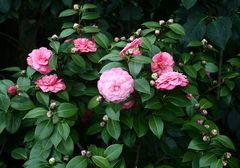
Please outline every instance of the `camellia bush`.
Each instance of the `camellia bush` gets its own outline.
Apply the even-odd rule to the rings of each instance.
[[[112,38],[110,34],[101,30],[94,22],[97,17],[95,4],[75,4],[73,9],[67,9],[60,13],[60,17],[64,17],[66,21],[63,25],[61,35],[53,35],[49,40],[49,46],[40,47],[32,50],[26,60],[28,66],[25,71],[17,67],[6,68],[3,70],[14,72],[13,76],[16,80],[5,79],[0,81],[0,133],[1,154],[12,157],[15,163],[9,163],[1,158],[1,168],[10,165],[31,168],[85,168],[89,167],[112,168],[137,167],[154,168],[180,168],[193,167],[220,168],[225,167],[238,168],[239,164],[234,143],[228,136],[222,134],[222,130],[215,123],[215,115],[218,111],[220,100],[231,101],[230,93],[235,87],[236,80],[239,76],[239,58],[233,57],[222,67],[217,67],[219,50],[204,39],[200,41],[190,41],[187,48],[182,48],[181,41],[185,35],[184,28],[172,19],[146,22],[128,38],[124,37],[119,37]]]

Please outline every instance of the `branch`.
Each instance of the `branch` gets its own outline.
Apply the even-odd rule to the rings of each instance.
[[[221,75],[222,71],[223,57],[223,49],[221,49],[220,53],[219,64],[218,79],[218,85],[220,86],[221,84]],[[220,87],[219,88],[218,86],[217,95],[217,100],[219,100],[220,96]]]

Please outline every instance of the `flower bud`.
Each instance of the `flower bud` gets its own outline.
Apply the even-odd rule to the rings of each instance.
[[[204,137],[203,135],[203,140],[204,142],[208,142],[210,139],[210,137],[206,135]]]
[[[22,76],[25,76],[26,74],[26,70],[22,70],[21,73]]]
[[[201,43],[204,45],[206,45],[208,43],[206,39],[202,39]]]
[[[91,157],[91,152],[89,151],[86,152],[86,157]]]
[[[213,83],[215,86],[217,84],[217,80],[214,80]]]
[[[158,78],[158,74],[157,73],[153,73],[151,76],[152,79],[156,80]]]
[[[15,85],[8,87],[8,91],[7,89],[8,94],[13,94],[14,96],[17,92],[17,88],[16,85]]]
[[[191,51],[188,53],[192,56],[195,54],[193,53],[195,52]]]
[[[208,44],[207,47],[208,49],[212,49],[214,47],[210,44]]]
[[[78,4],[74,4],[73,7],[74,10],[79,10],[79,5]]]
[[[151,86],[154,86],[155,85],[155,81],[153,80],[151,80],[150,83]]]
[[[204,65],[207,63],[204,59],[201,63]]]
[[[80,27],[80,25],[78,23],[74,23],[73,28],[74,29],[79,29]]]
[[[227,166],[227,160],[222,160],[222,162],[223,166]]]
[[[159,35],[160,34],[160,30],[155,30],[155,35]]]
[[[173,19],[169,19],[167,22],[171,24],[175,21]]]
[[[114,40],[115,42],[119,42],[120,39],[117,37],[115,37]]]
[[[76,48],[72,48],[71,51],[71,53],[76,53]]]
[[[197,120],[197,123],[201,125],[204,123],[204,120]]]
[[[100,123],[100,127],[105,127],[106,123],[103,121],[101,122]]]
[[[64,161],[68,161],[69,160],[69,156],[67,155],[66,154],[63,158]]]
[[[86,156],[87,151],[85,150],[81,150],[81,154],[82,156]]]
[[[208,113],[209,112],[205,109],[204,109],[201,111],[202,115],[207,115]]]
[[[230,152],[226,152],[224,155],[225,158],[229,159],[231,157],[231,153]]]
[[[212,135],[215,136],[219,133],[218,132],[216,129],[212,129],[211,132]]]
[[[134,36],[130,36],[129,40],[132,41],[133,41],[135,37]]]
[[[203,126],[208,129],[210,128],[210,126],[206,124],[206,125]]]
[[[46,115],[47,115],[48,118],[51,118],[53,114],[53,112],[52,111],[48,111]]]
[[[162,25],[166,22],[164,20],[160,20],[159,23],[161,25]]]
[[[122,41],[126,40],[126,36],[125,38],[124,36],[120,38]]]
[[[186,93],[186,98],[190,100],[192,99],[192,95],[193,94],[189,93],[187,95]]]
[[[55,34],[51,36],[51,39],[54,40],[58,40],[58,36]]]
[[[108,116],[106,115],[104,115],[102,119],[103,121],[107,122],[108,120]]]
[[[181,62],[180,61],[178,65],[181,67],[183,67],[185,65]]]
[[[55,162],[56,161],[54,157],[51,157],[48,162],[49,162],[50,165],[53,165]]]
[[[97,102],[101,102],[103,99],[103,97],[102,96],[98,96],[96,99]]]
[[[195,108],[199,108],[200,106],[199,102],[198,104],[197,102],[194,106]]]
[[[127,52],[127,54],[132,55],[134,53],[134,49],[129,49]]]
[[[57,104],[54,102],[50,104],[49,109],[51,110],[55,110]]]

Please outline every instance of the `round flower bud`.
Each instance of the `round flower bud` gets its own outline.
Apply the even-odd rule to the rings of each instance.
[[[22,70],[21,73],[22,76],[25,76],[26,74],[26,70]]]
[[[47,115],[48,118],[51,118],[53,114],[53,112],[52,111],[48,111],[46,115]]]
[[[160,34],[160,30],[155,30],[155,35],[159,35]]]
[[[76,53],[76,48],[72,48],[71,51],[71,53]]]
[[[102,96],[98,96],[96,99],[97,102],[101,102],[103,99],[103,97]]]
[[[225,158],[229,159],[231,157],[231,153],[230,152],[226,152],[224,155]]]
[[[142,33],[138,31],[137,31],[135,32],[136,36],[138,36]],[[131,41],[133,41],[132,39]]]
[[[206,39],[202,39],[201,43],[204,45],[206,45],[208,43]]]
[[[206,124],[206,125],[203,126],[208,129],[210,128],[210,126]]]
[[[197,102],[194,106],[195,108],[199,108],[200,106],[199,102],[198,104]]]
[[[80,27],[80,25],[78,23],[74,23],[73,28],[74,29],[79,29]]]
[[[134,36],[130,36],[129,40],[132,41],[134,40]]]
[[[195,52],[191,51],[188,53],[192,56],[195,54],[193,53]]]
[[[203,140],[204,142],[208,142],[210,139],[210,137],[206,135],[204,137],[203,135]]]
[[[207,63],[204,59],[201,63],[204,65]]]
[[[114,40],[115,42],[119,42],[120,39],[117,37],[115,37]]]
[[[140,27],[139,30],[138,28],[136,32],[141,32],[142,31]]]
[[[87,151],[85,150],[81,150],[81,154],[82,156],[86,156]]]
[[[150,83],[151,86],[154,86],[155,85],[155,81],[153,80],[151,80]]]
[[[183,67],[184,64],[181,62],[180,61],[178,65],[181,67]]]
[[[222,160],[222,162],[223,166],[227,166],[227,160]]]
[[[91,157],[91,152],[89,151],[86,152],[86,157]]]
[[[108,116],[106,115],[104,115],[102,119],[103,121],[107,122],[108,120]]]
[[[217,80],[214,80],[213,83],[215,86],[217,84]]]
[[[160,20],[159,23],[161,25],[162,25],[166,22],[164,20]]]
[[[7,91],[9,95],[10,94],[15,95],[17,92],[17,85],[13,86],[8,87]]]
[[[212,49],[214,47],[210,44],[207,45],[208,49]]]
[[[20,92],[16,95],[21,96],[22,96],[22,93]]]
[[[55,109],[57,104],[54,102],[50,104],[49,108],[50,110],[54,110]]]
[[[64,161],[68,161],[69,160],[69,156],[67,155],[66,154],[63,158]]]
[[[219,133],[218,132],[216,129],[212,129],[211,132],[212,135],[215,136]]]
[[[151,76],[152,79],[156,80],[158,78],[158,74],[157,73],[153,73]]]
[[[201,113],[203,114],[201,115],[207,115],[208,113],[208,111],[204,109],[203,109]]]
[[[101,123],[100,121],[100,126],[103,127],[105,127],[106,124],[103,120]]]
[[[167,22],[171,24],[172,23],[175,21],[173,19],[169,19]]]
[[[197,120],[197,123],[202,125],[204,122],[204,120]]]
[[[58,40],[58,36],[55,34],[51,36],[51,39],[54,40]]]
[[[51,158],[50,158],[48,162],[49,162],[50,165],[53,165],[55,162],[56,161],[54,157],[53,157]]]
[[[126,36],[125,38],[124,36],[120,38],[122,41],[126,40]]]
[[[79,5],[78,4],[74,4],[73,7],[74,10],[79,10]]]

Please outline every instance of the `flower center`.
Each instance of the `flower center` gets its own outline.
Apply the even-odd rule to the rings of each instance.
[[[119,91],[120,87],[117,85],[116,84],[113,88],[114,91]]]

